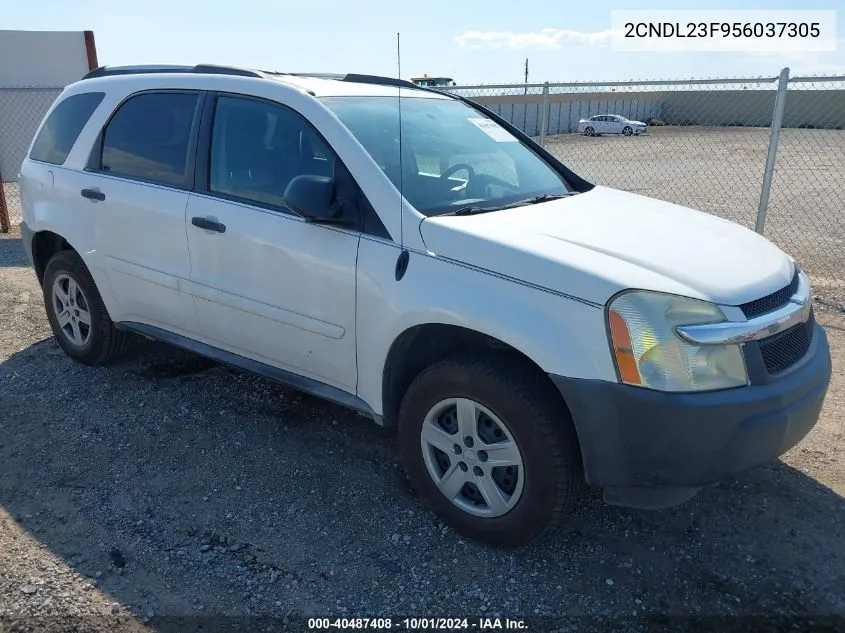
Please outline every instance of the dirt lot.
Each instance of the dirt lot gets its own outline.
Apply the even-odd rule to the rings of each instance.
[[[767,128],[650,127],[646,135],[638,137],[605,136],[590,137],[574,134],[549,137],[547,148],[581,175],[596,182],[704,210],[754,228],[770,134]],[[785,129],[781,132],[765,230],[765,235],[801,262],[812,275],[817,289],[824,296],[845,306],[845,188],[841,179],[845,170],[845,131]]]
[[[410,493],[395,459],[395,440],[362,417],[287,390],[265,380],[153,344],[142,344],[128,359],[106,368],[87,368],[64,356],[50,335],[34,273],[26,267],[19,239],[0,240],[0,579],[0,630],[173,630],[262,630],[267,621],[245,619],[272,617],[273,629],[308,630],[301,616],[517,616],[531,619],[529,630],[652,630],[659,625],[693,629],[744,630],[761,622],[742,618],[764,615],[802,618],[801,630],[833,630],[845,615],[845,441],[841,422],[845,400],[845,319],[825,310],[818,317],[827,326],[834,353],[834,381],[819,425],[784,460],[705,490],[683,507],[655,513],[606,507],[594,490],[569,523],[524,550],[494,551],[463,540],[437,522]],[[669,614],[670,620],[646,621],[656,614]]]

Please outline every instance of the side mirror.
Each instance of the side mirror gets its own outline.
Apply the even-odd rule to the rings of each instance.
[[[284,195],[284,202],[293,212],[314,223],[344,224],[350,223],[350,219],[345,216],[343,204],[334,200],[335,182],[333,178],[327,176],[311,175],[300,175],[293,178],[287,186]]]

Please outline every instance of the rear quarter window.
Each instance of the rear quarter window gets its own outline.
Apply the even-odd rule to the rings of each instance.
[[[30,155],[31,159],[52,164],[60,165],[64,163],[83,128],[106,94],[99,91],[79,94],[68,97],[56,106],[48,117],[35,139]]]

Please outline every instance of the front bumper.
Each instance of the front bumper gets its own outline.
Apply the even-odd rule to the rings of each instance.
[[[578,432],[587,482],[608,489],[659,489],[692,490],[687,499],[700,487],[774,460],[803,439],[817,422],[831,376],[831,359],[826,335],[822,327],[815,323],[812,343],[804,358],[783,375],[767,383],[714,392],[674,394],[604,381],[575,379],[551,376],[568,405]],[[619,505],[639,505],[622,501]]]

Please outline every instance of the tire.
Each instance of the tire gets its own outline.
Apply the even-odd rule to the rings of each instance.
[[[594,128],[590,126],[589,126],[585,128],[584,133],[585,136],[594,136],[595,134]]]
[[[488,545],[513,547],[534,539],[571,510],[582,488],[583,472],[576,434],[569,414],[553,387],[518,360],[462,356],[457,356],[432,365],[420,373],[406,392],[399,411],[398,439],[403,463],[410,482],[421,498],[441,520],[466,537]],[[466,426],[461,426],[452,409],[453,404],[467,407],[467,402],[475,403],[475,415],[463,419],[475,419],[473,444],[460,445]],[[521,459],[522,467],[489,467],[502,448]],[[504,438],[490,444],[490,421],[494,430],[501,423]],[[428,442],[432,427],[437,441],[452,452],[441,451]],[[446,432],[443,419],[457,425],[454,437]],[[495,490],[494,485],[502,494],[493,505],[485,502]],[[474,492],[465,486],[467,481],[479,483]],[[436,474],[449,494],[442,492],[435,480]],[[508,438],[517,446],[514,454]],[[500,463],[515,463],[500,457]],[[512,504],[510,508],[502,512],[503,505]]]
[[[632,128],[629,126],[625,126],[622,131],[623,136],[630,136],[633,132]]]
[[[116,359],[127,352],[131,339],[131,334],[116,329],[109,316],[90,273],[80,256],[73,250],[63,250],[54,255],[46,266],[42,284],[46,313],[54,335],[58,343],[69,356],[86,365],[100,365]]]

